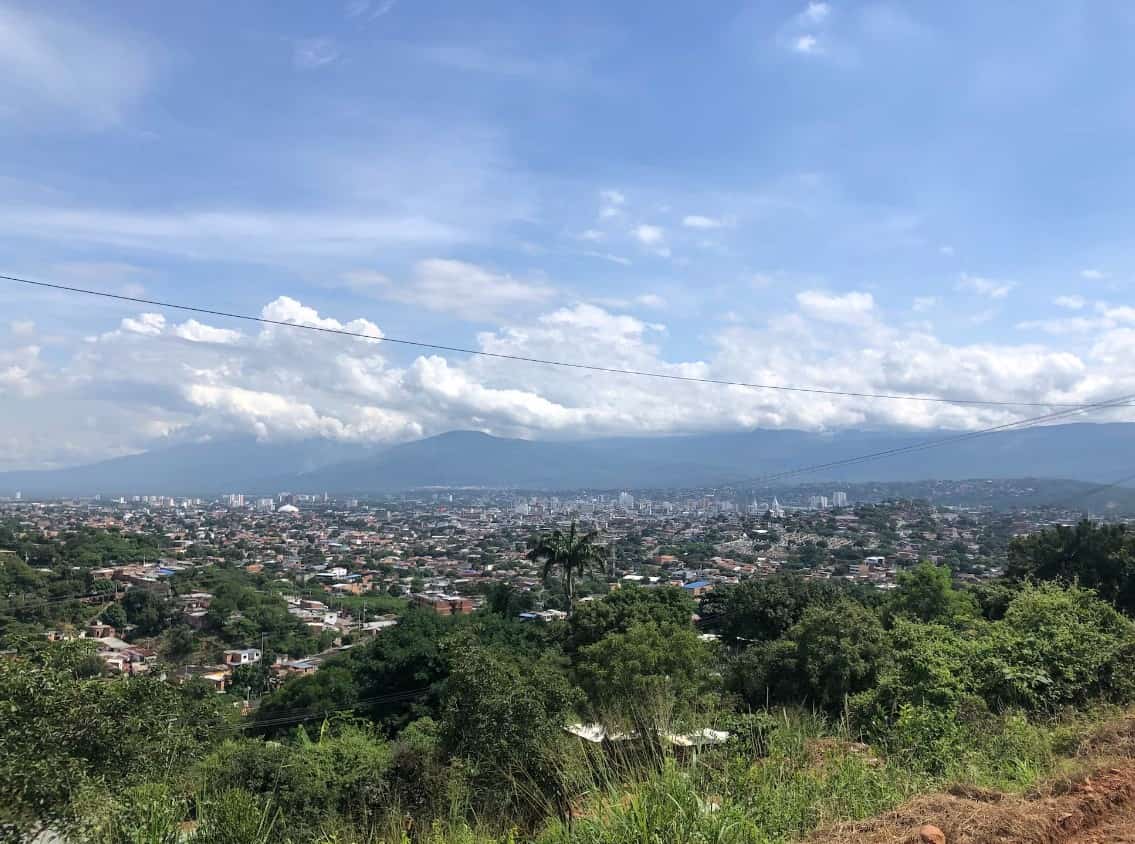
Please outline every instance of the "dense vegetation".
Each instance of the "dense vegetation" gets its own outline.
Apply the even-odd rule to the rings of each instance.
[[[0,667],[0,822],[13,839],[41,826],[72,830],[84,841],[177,841],[177,824],[191,819],[193,842],[469,841],[538,840],[545,842],[700,841],[787,841],[835,818],[872,813],[949,779],[1020,789],[1048,771],[1067,736],[1068,718],[1100,706],[1135,702],[1135,632],[1131,559],[1135,540],[1124,528],[1083,524],[1015,541],[1006,580],[962,589],[947,568],[924,563],[906,570],[890,594],[786,575],[716,589],[697,607],[681,590],[624,588],[578,604],[567,622],[545,625],[516,619],[516,596],[500,590],[473,616],[452,619],[407,609],[399,625],[273,692],[250,720],[241,721],[230,699],[191,685],[176,687],[151,679],[108,680],[96,678],[83,644],[22,643]],[[602,745],[579,740],[562,728],[574,722],[600,722],[614,739]],[[698,748],[679,738],[707,728],[729,731],[727,743]],[[236,591],[231,606],[253,607]],[[13,563],[6,577],[28,576]],[[224,595],[223,574],[212,590]]]

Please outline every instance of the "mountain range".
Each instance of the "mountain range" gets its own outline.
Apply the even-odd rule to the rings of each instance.
[[[0,497],[20,490],[27,497],[139,494],[208,495],[226,492],[267,493],[279,492],[384,493],[426,487],[475,487],[543,490],[688,487],[757,482],[767,475],[834,463],[957,436],[956,432],[757,430],[682,436],[606,438],[567,442],[500,438],[477,432],[457,431],[384,448],[317,440],[265,444],[249,438],[180,445],[70,468],[0,473]],[[950,442],[942,446],[812,470],[778,480],[781,485],[823,480],[851,482],[983,478],[1060,478],[1091,482],[1110,482],[1135,470],[1126,456],[1135,454],[1135,423],[1081,424],[1035,427]]]

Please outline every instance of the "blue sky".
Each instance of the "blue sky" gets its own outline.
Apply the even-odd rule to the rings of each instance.
[[[312,3],[0,3],[0,252],[5,273],[295,320],[361,324],[373,333],[550,357],[728,378],[849,389],[1027,400],[1087,401],[1135,391],[1126,364],[1135,345],[1130,279],[1135,10],[1123,2],[959,3],[459,3],[364,0]],[[230,434],[393,441],[459,427],[523,436],[573,436],[790,426],[826,429],[853,426],[969,427],[1011,419],[1011,411],[813,399],[653,384],[410,353],[387,344],[303,339],[113,303],[88,301],[0,286],[0,394],[14,411],[0,426],[0,466],[46,466],[132,451],[179,439]]]

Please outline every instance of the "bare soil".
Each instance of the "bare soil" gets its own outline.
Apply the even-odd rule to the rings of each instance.
[[[1103,727],[1084,742],[1078,754],[1084,773],[1049,783],[1039,790],[1023,796],[965,787],[954,788],[944,793],[921,796],[891,812],[868,820],[843,824],[823,830],[807,839],[812,844],[920,844],[919,828],[926,823],[936,826],[944,833],[947,844],[1135,844],[1135,718],[1129,717]]]

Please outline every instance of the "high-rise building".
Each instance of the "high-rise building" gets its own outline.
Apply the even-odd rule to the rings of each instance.
[[[835,491],[832,496],[832,504],[836,507],[842,507],[847,506],[848,501],[846,492],[840,491]]]
[[[628,492],[624,491],[619,494],[618,502],[619,508],[630,511],[634,509],[635,505],[635,497]]]

